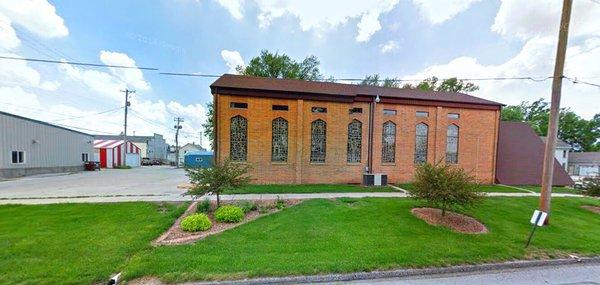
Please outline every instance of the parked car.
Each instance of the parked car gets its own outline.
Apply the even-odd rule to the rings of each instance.
[[[141,165],[145,166],[149,166],[152,165],[152,161],[148,158],[142,158],[141,161]]]

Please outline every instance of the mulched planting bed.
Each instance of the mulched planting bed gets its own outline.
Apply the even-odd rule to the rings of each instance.
[[[214,211],[207,214],[212,223],[212,227],[208,231],[189,232],[183,231],[180,226],[181,221],[186,217],[196,212],[198,201],[193,202],[187,209],[166,232],[153,241],[153,245],[157,246],[162,245],[167,245],[188,244],[222,232],[229,229],[233,228],[263,216],[280,211],[275,205],[277,200],[261,200],[253,202],[258,206],[269,206],[268,211],[262,213],[257,210],[254,210],[247,213],[242,221],[238,223],[225,223],[217,222],[214,217]],[[301,200],[285,200],[285,206],[288,207],[298,204]],[[216,204],[213,202],[212,208],[216,208]],[[223,203],[220,204],[225,205],[229,203]],[[235,203],[230,203],[231,204],[235,205]]]
[[[585,209],[593,212],[597,214],[600,214],[600,207],[596,206],[586,205],[582,205],[584,206],[580,206]]]
[[[440,209],[430,208],[413,208],[411,211],[413,215],[423,220],[429,224],[438,226],[439,225],[448,227],[457,232],[469,234],[483,234],[488,232],[487,228],[481,223],[472,217],[448,211],[446,211],[445,216],[442,216],[442,212]]]

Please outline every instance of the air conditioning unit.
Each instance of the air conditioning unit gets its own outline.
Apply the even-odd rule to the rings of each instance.
[[[377,173],[364,173],[363,176],[363,185],[366,186],[386,186],[387,184],[387,174]]]

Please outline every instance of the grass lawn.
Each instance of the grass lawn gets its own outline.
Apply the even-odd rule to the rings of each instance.
[[[125,277],[129,280],[136,277],[153,276],[172,282],[192,280],[238,278],[266,276],[330,273],[337,273],[405,267],[441,266],[446,265],[547,257],[562,257],[569,253],[584,255],[600,255],[600,216],[579,207],[588,204],[600,206],[600,201],[588,198],[553,198],[551,226],[538,229],[529,250],[524,249],[524,244],[530,230],[529,217],[538,204],[538,198],[495,197],[486,199],[482,206],[466,213],[482,221],[491,232],[483,235],[468,235],[456,233],[446,228],[431,226],[413,216],[409,210],[420,204],[409,199],[378,198],[326,200],[322,199],[306,201],[300,204],[190,245],[166,246],[145,249],[134,256],[125,268]]]
[[[581,190],[562,186],[553,186],[552,189],[552,193],[561,193],[578,194],[582,194]],[[522,186],[517,186],[517,187],[525,189],[539,193],[541,192],[541,186],[535,185],[526,185]]]
[[[501,185],[481,185],[479,188],[480,191],[485,192],[493,192],[512,193],[529,193],[529,192]],[[408,190],[412,189],[413,185],[410,183],[403,183],[405,184],[400,184],[397,186],[403,189]]]
[[[171,225],[174,219],[183,212],[184,206],[166,205],[162,206],[151,203],[116,203],[112,204],[65,204],[25,206],[21,205],[0,206],[0,284],[88,284],[107,281],[111,274],[117,273],[123,268],[129,257],[141,250],[150,248],[150,241]]]
[[[398,191],[390,187],[365,187],[360,185],[342,184],[302,184],[278,185],[272,184],[274,185],[249,185],[243,188],[225,191],[224,194],[270,194],[293,193],[333,193],[356,192],[396,192]]]

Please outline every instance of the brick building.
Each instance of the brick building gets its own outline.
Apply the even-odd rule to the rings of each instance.
[[[215,102],[216,130],[215,157],[220,161],[228,157],[235,161],[247,162],[252,165],[251,174],[256,183],[360,183],[365,171],[387,174],[389,183],[412,181],[415,165],[423,161],[435,162],[441,160],[461,167],[472,172],[481,183],[494,183],[498,132],[501,104],[464,94],[449,92],[435,92],[407,89],[387,88],[334,83],[252,77],[225,74],[218,79],[210,86]]]

